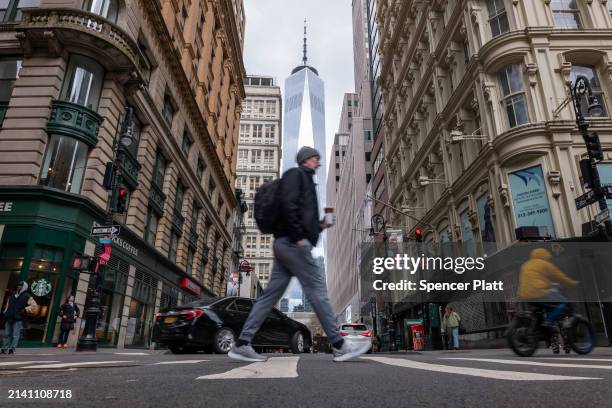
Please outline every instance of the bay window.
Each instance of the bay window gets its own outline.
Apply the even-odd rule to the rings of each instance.
[[[84,6],[85,10],[98,15],[109,20],[114,23],[117,21],[118,11],[118,0],[86,0]]]
[[[501,87],[502,103],[505,108],[507,114],[509,127],[512,128],[529,122],[521,72],[521,66],[518,64],[513,64],[505,67],[498,73],[498,79]]]
[[[588,80],[594,97],[601,106],[603,111],[600,116],[608,116],[605,101],[604,94],[594,66],[590,65],[572,65],[571,76],[572,83],[575,83],[577,77],[582,76],[586,77]],[[583,116],[586,117],[592,116],[589,111],[589,102],[587,99],[587,95],[583,95],[580,105]]]
[[[104,74],[104,70],[98,63],[91,59],[80,55],[73,55],[69,64],[61,95],[62,100],[83,106],[95,111],[97,109],[102,88]]]
[[[74,193],[79,193],[80,191],[87,159],[88,147],[85,143],[71,137],[56,135],[51,135],[43,163],[40,181],[40,185],[56,188]]]
[[[550,5],[554,20],[555,27],[565,29],[578,29],[582,28],[582,25],[580,17],[580,11],[578,7],[577,0],[551,0]]]
[[[496,37],[500,35],[509,31],[509,23],[507,14],[504,2],[504,0],[487,0],[487,9],[489,17],[489,23],[492,33],[492,37]]]

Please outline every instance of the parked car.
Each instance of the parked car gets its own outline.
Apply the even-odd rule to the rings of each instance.
[[[153,341],[167,346],[173,353],[178,354],[202,351],[221,353],[225,354],[229,351],[240,332],[254,304],[253,299],[234,297],[224,297],[205,300],[199,300],[184,306],[165,309],[161,310],[155,317],[155,324],[153,330]],[[261,349],[280,348],[289,350],[294,353],[309,352],[312,342],[311,333],[305,325],[290,318],[275,308],[270,313],[252,343],[255,348]]]
[[[358,323],[347,323],[341,325],[340,330],[340,335],[351,340],[352,342],[361,343],[370,343],[370,348],[368,354],[372,353],[372,335],[370,331],[365,324]]]

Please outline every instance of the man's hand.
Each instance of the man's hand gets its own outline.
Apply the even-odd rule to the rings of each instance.
[[[297,246],[302,247],[306,245],[306,239],[303,239],[297,242],[296,243]]]

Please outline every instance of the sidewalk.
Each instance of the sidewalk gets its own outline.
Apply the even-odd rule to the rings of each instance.
[[[170,352],[167,350],[132,349],[123,349],[100,347],[95,351],[87,351],[77,352],[73,346],[72,348],[60,349],[55,347],[33,348],[22,347],[24,348],[17,348],[16,355],[25,356],[38,356],[61,355],[95,355],[106,354],[129,355],[162,355]]]

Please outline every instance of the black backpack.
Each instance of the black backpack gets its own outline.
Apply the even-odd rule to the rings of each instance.
[[[256,192],[254,202],[254,217],[260,231],[265,234],[274,234],[281,212],[280,200],[278,198],[280,187],[280,179],[276,179],[262,184]]]

